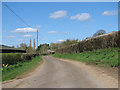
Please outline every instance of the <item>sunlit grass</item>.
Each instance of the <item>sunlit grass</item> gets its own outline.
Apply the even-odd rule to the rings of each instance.
[[[118,61],[118,49],[120,48],[104,48],[106,49],[101,49],[92,51],[79,53],[71,54],[59,54],[57,53],[52,56],[62,58],[75,60],[84,62],[88,63],[92,63],[98,65],[104,65],[102,64],[106,65],[107,64],[112,67],[117,67],[120,63]]]
[[[3,67],[1,68],[3,68],[2,73],[2,81],[10,80],[16,78],[18,76],[24,75],[25,74],[38,66],[40,61],[42,60],[42,57],[40,56],[38,56],[36,57],[31,60],[27,62],[22,63],[20,62],[16,63],[18,64],[11,65],[7,65],[7,68],[5,64]]]

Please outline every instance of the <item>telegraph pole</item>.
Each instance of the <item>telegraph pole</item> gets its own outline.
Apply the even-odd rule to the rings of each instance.
[[[37,30],[37,48],[38,46],[38,28]]]
[[[37,28],[37,48],[38,46],[38,32],[39,32],[38,28],[40,28],[40,25],[38,25]]]

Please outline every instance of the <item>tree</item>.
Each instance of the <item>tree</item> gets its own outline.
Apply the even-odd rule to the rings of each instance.
[[[53,43],[50,44],[51,50],[54,49],[55,49],[55,43],[51,42]]]
[[[17,45],[17,48],[20,49],[25,49],[27,53],[35,53],[35,49],[34,51],[33,47],[29,46],[28,47],[26,43],[22,43],[19,45]]]
[[[27,44],[25,43],[21,43],[19,48],[24,49],[26,50],[27,48]]]
[[[13,48],[15,48],[14,44],[12,47]]]
[[[33,43],[34,45],[34,50],[35,48],[35,38]]]
[[[17,47],[18,48],[20,48],[18,44]]]
[[[88,39],[92,37],[87,37],[84,39]]]
[[[31,38],[30,41],[30,45],[29,45],[31,48]]]
[[[28,46],[26,50],[27,53],[35,53],[35,51],[33,47]]]
[[[98,30],[97,32],[93,34],[93,37],[105,34],[107,32],[104,30]]]
[[[50,45],[50,47],[53,49],[51,50],[56,49],[57,49],[61,47],[68,46],[72,44],[74,44],[78,42],[79,40],[78,39],[74,40],[67,39],[66,41],[58,43],[53,43],[53,41]]]
[[[42,53],[46,53],[48,49],[49,50],[50,49],[49,44],[45,44],[47,43],[43,44],[40,44],[36,50],[37,52]]]

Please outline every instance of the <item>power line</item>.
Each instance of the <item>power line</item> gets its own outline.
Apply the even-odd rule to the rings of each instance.
[[[15,13],[15,17],[16,15],[26,26],[30,27],[32,27],[28,24],[17,14],[6,4],[3,2],[3,3],[14,15]]]

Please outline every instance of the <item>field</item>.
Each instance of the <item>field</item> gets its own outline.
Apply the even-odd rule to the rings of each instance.
[[[78,61],[85,62],[88,64],[93,64],[103,66],[108,65],[112,67],[118,67],[120,63],[118,61],[118,49],[120,48],[107,48],[103,49],[100,49],[92,51],[88,51],[80,53],[70,54],[61,54],[57,53],[52,56],[60,58],[70,59]]]
[[[36,68],[40,63],[42,59],[42,57],[40,56],[36,56],[36,57],[29,61],[25,62],[21,63],[23,62],[18,62],[17,64],[9,65],[8,66],[3,64],[2,73],[2,81],[10,80],[16,78],[18,76],[19,76],[23,75]]]

